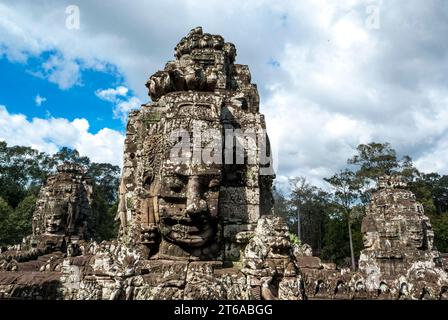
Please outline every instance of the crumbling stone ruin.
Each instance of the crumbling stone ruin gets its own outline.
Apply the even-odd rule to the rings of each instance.
[[[46,186],[41,189],[37,203],[37,207],[34,213],[32,222],[33,232],[32,238],[39,244],[44,242],[48,245],[57,245],[64,240],[88,240],[92,238],[93,234],[93,218],[91,209],[92,183],[89,177],[86,176],[85,169],[75,164],[70,163],[66,163],[57,167],[57,174],[49,177],[47,181]]]
[[[85,170],[80,166],[70,163],[66,163],[57,167],[57,173],[49,177],[39,194],[32,220],[32,234],[24,238],[21,243],[0,254],[0,294],[1,298],[3,290],[13,289],[12,295],[26,297],[42,290],[46,290],[49,286],[54,289],[59,275],[52,271],[61,271],[62,259],[66,256],[79,254],[81,245],[91,239],[93,234],[93,219],[91,207],[92,184],[90,179],[85,174]],[[7,273],[1,271],[15,271]]]
[[[192,30],[175,48],[175,59],[149,78],[147,85],[152,102],[130,113],[127,127],[117,217],[120,221],[120,230],[116,241],[98,243],[91,241],[90,184],[79,167],[71,165],[63,166],[41,191],[33,221],[33,234],[17,246],[0,255],[0,298],[53,299],[121,299],[132,300],[155,299],[229,299],[237,300],[257,299],[447,299],[448,279],[440,264],[440,256],[433,246],[434,233],[421,205],[398,177],[382,177],[363,221],[364,246],[359,263],[359,270],[337,269],[335,263],[325,263],[313,256],[309,245],[291,244],[287,225],[273,210],[272,183],[274,177],[268,137],[265,133],[265,119],[259,112],[259,100],[256,85],[252,84],[248,67],[235,63],[236,48],[220,36],[204,33],[199,27]]]
[[[415,200],[415,195],[406,189],[406,184],[399,175],[393,177],[383,177],[379,180],[377,192],[373,194],[371,202],[367,209],[362,225],[363,240],[365,249],[361,252],[359,263],[360,271],[366,275],[365,284],[368,290],[380,290],[382,294],[394,296],[410,296],[414,298],[435,297],[442,294],[446,294],[448,279],[446,272],[442,268],[440,253],[433,246],[434,234],[429,219],[424,213],[423,206]]]
[[[383,299],[448,299],[448,274],[443,270],[440,255],[433,245],[434,234],[428,217],[424,215],[423,206],[415,200],[415,195],[410,191],[406,189],[406,184],[400,176],[382,176],[378,182],[378,188],[373,194],[362,223],[362,229],[364,248],[361,252],[358,272],[328,270],[324,267],[319,268],[316,260],[312,269],[304,265],[299,265],[304,281],[305,292],[308,297],[328,298]]]

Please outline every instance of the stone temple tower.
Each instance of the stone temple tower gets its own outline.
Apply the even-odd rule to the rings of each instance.
[[[415,195],[410,191],[406,189],[407,185],[400,176],[384,176],[379,179],[377,191],[373,193],[371,202],[367,208],[362,224],[364,248],[361,252],[359,263],[360,271],[366,275],[366,285],[368,289],[399,288],[401,295],[407,295],[409,290],[417,292],[416,297],[426,290],[430,290],[431,286],[435,286],[434,292],[427,292],[433,296],[441,289],[436,285],[442,280],[446,282],[447,278],[441,267],[440,254],[433,245],[434,233],[429,219],[424,213],[423,206],[415,199]]]
[[[40,247],[45,246],[52,246],[59,247],[63,241],[91,240],[93,233],[94,218],[91,207],[93,189],[91,179],[86,176],[85,169],[78,165],[73,163],[65,163],[57,167],[57,173],[49,177],[45,186],[41,189],[32,221],[33,233],[31,237],[31,242],[36,242]]]
[[[175,60],[167,62],[164,69],[151,76],[146,84],[152,101],[130,114],[126,135],[118,217],[121,221],[120,238],[124,243],[140,248],[151,259],[209,260],[239,261],[243,243],[236,238],[238,233],[253,230],[260,216],[270,214],[272,209],[272,194],[271,190],[273,175],[269,144],[265,129],[265,119],[259,112],[259,98],[256,85],[251,83],[251,77],[248,66],[235,64],[236,50],[234,45],[225,41],[221,36],[204,33],[201,27],[196,27],[175,46]]]

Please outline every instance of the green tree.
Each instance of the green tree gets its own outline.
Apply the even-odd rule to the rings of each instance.
[[[62,147],[58,152],[51,156],[50,165],[54,168],[59,165],[63,164],[65,162],[69,162],[76,163],[85,167],[89,167],[91,162],[89,158],[84,156],[80,156],[79,152],[75,149],[73,149],[66,147]]]
[[[435,235],[434,244],[437,249],[442,252],[448,252],[448,215],[446,212],[445,214],[438,216],[433,216],[431,220],[433,227]]]
[[[368,144],[360,144],[357,148],[357,154],[348,160],[348,164],[352,164],[359,167],[358,172],[362,172],[363,177],[374,179],[384,174],[391,175],[399,166],[397,159],[396,152],[389,143],[379,143],[373,142]]]
[[[348,267],[352,266],[351,258],[346,258],[351,256],[350,246],[349,245],[349,236],[347,230],[347,223],[345,217],[336,211],[332,215],[328,216],[325,222],[325,230],[323,238],[323,245],[320,257],[325,261],[335,262],[339,266]],[[363,247],[361,229],[362,216],[358,215],[354,215],[352,218],[352,236],[355,259],[359,259],[359,254]]]
[[[9,205],[4,199],[0,197],[0,246],[5,246],[9,244],[11,244],[11,238],[13,235],[13,231],[11,221],[11,215],[12,217],[13,209]]]
[[[409,189],[415,194],[416,198],[423,206],[426,214],[432,217],[438,212],[437,208],[435,204],[434,187],[440,177],[438,174],[432,173],[430,174],[420,174],[418,178],[414,181],[408,184]]]
[[[368,144],[360,144],[357,148],[357,154],[347,160],[348,164],[353,166],[357,169],[354,171],[359,181],[359,187],[361,191],[360,199],[366,205],[370,200],[371,194],[376,185],[378,178],[383,175],[401,174],[407,181],[411,181],[418,175],[418,171],[413,165],[411,157],[405,155],[399,161],[396,152],[389,143],[381,143],[373,142]]]
[[[14,210],[10,218],[11,227],[14,231],[10,239],[15,243],[19,242],[23,238],[28,235],[32,234],[32,218],[34,210],[35,210],[37,197],[32,194],[30,194],[22,200]]]
[[[6,143],[0,141],[0,196],[14,208],[23,200],[29,192],[36,193],[48,175],[48,168],[46,165],[48,162],[48,155],[37,151],[27,147],[16,146],[8,147]]]
[[[118,195],[118,190],[120,175],[120,168],[111,164],[107,163],[91,163],[88,167],[87,174],[93,181],[96,187],[94,191],[101,194],[103,198],[107,205],[113,205],[117,201]]]
[[[330,196],[328,193],[317,187],[311,184],[303,177],[290,179],[291,192],[290,203],[290,218],[301,242],[309,244],[316,255],[320,255],[323,244],[323,237],[326,217],[331,209]]]
[[[347,169],[341,171],[329,178],[325,178],[324,180],[329,183],[334,190],[333,199],[336,209],[343,217],[347,224],[349,245],[350,249],[351,265],[353,270],[356,270],[355,256],[353,243],[352,222],[355,210],[360,203],[360,198],[361,180],[357,177],[355,173]]]
[[[116,203],[109,205],[100,192],[94,192],[92,202],[92,211],[95,218],[95,233],[94,238],[98,241],[106,240],[110,240],[116,237],[118,232],[119,223],[115,219],[116,214],[118,207],[118,203]]]
[[[107,208],[104,214],[100,216],[97,232],[97,238],[99,241],[104,240],[110,240],[117,237],[119,226],[119,221],[115,219],[118,208],[118,201],[115,204]]]
[[[86,174],[91,177],[94,184],[92,200],[92,208],[96,221],[96,230],[95,237],[97,241],[106,240],[110,240],[117,236],[119,224],[115,219],[116,214],[118,207],[118,193],[120,168],[116,166],[106,163],[91,163]]]
[[[425,210],[425,214],[429,217],[435,233],[434,243],[437,249],[443,252],[448,252],[448,176],[441,176],[436,173],[431,173],[425,174],[421,173],[417,178],[409,184],[410,190],[416,195],[416,199],[421,202]]]

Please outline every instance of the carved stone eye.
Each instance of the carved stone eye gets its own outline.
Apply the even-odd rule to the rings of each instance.
[[[184,186],[184,182],[178,177],[174,178],[174,179],[170,185],[170,189],[174,192],[178,193],[182,191]]]
[[[217,191],[217,189],[218,189],[220,185],[220,181],[219,180],[215,178],[216,179],[212,179],[209,183],[208,188],[213,191]]]

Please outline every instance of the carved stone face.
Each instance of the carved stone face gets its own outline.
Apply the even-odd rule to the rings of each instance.
[[[369,248],[374,246],[375,242],[378,237],[378,233],[373,231],[369,232],[367,232],[363,234],[363,243],[365,248]]]
[[[408,236],[408,245],[420,249],[418,248],[423,248],[425,244],[424,237],[424,229],[422,224],[421,221],[416,219],[415,221],[413,220],[408,221],[407,238]]]
[[[51,201],[46,205],[45,226],[45,234],[61,234],[65,233],[66,225],[67,205],[63,203],[56,201]]]
[[[363,243],[365,248],[369,248],[373,247],[375,243],[378,238],[378,234],[375,222],[370,216],[366,216],[363,221],[361,229],[363,237]]]
[[[181,165],[175,168],[169,167],[164,169],[159,196],[159,209],[160,219],[159,226],[163,238],[171,243],[186,247],[200,247],[215,237],[218,214],[218,204],[221,173],[219,167],[213,168],[202,166],[195,168],[189,168]]]

